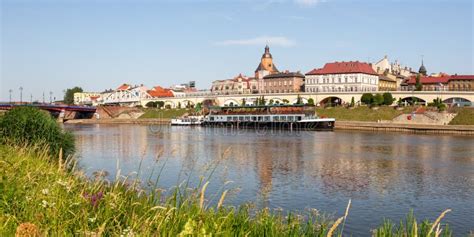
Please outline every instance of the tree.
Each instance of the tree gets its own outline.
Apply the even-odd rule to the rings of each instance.
[[[67,104],[71,105],[74,104],[74,93],[84,92],[82,91],[84,90],[80,87],[76,87],[70,88],[66,90],[64,97],[64,103]]]
[[[355,105],[355,100],[353,96],[351,99],[350,107],[354,107]]]
[[[145,107],[146,106],[148,108],[156,108],[157,106],[157,102],[149,101],[151,102],[146,103]]]
[[[161,109],[162,108],[163,108],[165,103],[163,102],[165,101],[157,101],[156,104],[157,107]]]
[[[274,100],[272,99],[270,99],[268,104],[271,105],[275,104],[274,103]]]
[[[372,104],[375,105],[383,105],[384,103],[384,98],[382,94],[377,93],[373,98],[373,100]]]
[[[281,101],[285,104],[289,104],[289,100],[285,99],[284,99]]]
[[[202,109],[202,103],[200,102],[196,104],[195,109],[196,112],[200,112]]]
[[[181,102],[178,102],[177,108],[180,109],[181,109]]]
[[[242,104],[240,105],[245,106],[246,104],[246,99],[244,98],[242,98]]]
[[[402,106],[403,101],[402,100],[399,96],[398,103],[397,101],[398,106]]]
[[[361,98],[361,102],[367,105],[370,105],[373,101],[373,95],[370,93],[364,93]]]
[[[302,99],[300,95],[298,93],[296,103],[294,104],[300,105],[298,104],[302,104]]]
[[[423,86],[422,86],[420,74],[417,74],[416,78],[415,91],[422,91]]]
[[[387,92],[386,91],[383,95],[383,104],[386,105],[392,105],[392,104],[395,100],[392,95],[391,93]]]
[[[311,98],[309,98],[307,104],[307,105],[311,105],[311,106],[315,105],[314,102],[315,101]]]

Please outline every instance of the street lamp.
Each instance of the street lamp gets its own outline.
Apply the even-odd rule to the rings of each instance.
[[[20,86],[19,88],[20,92],[20,104],[22,104],[22,95],[23,87]]]
[[[12,94],[13,90],[11,89],[9,89],[9,102],[11,105],[12,101]]]
[[[49,92],[50,98],[50,104],[52,104],[52,96],[53,92],[51,91]]]

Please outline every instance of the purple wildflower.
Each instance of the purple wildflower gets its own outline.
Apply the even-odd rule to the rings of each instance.
[[[85,192],[84,194],[83,192],[83,197],[88,200],[89,200],[91,204],[93,207],[97,207],[97,206],[102,198],[103,198],[103,192],[101,191],[97,192],[99,193],[93,194],[92,195],[90,194]]]

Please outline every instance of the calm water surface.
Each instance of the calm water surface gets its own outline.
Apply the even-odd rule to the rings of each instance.
[[[337,132],[308,132],[236,130],[136,125],[66,125],[67,129],[74,132],[81,165],[89,175],[98,170],[107,170],[115,178],[118,163],[122,174],[134,174],[141,164],[140,178],[147,180],[154,170],[154,179],[158,169],[165,165],[159,181],[160,186],[168,190],[189,177],[194,186],[200,177],[210,174],[210,167],[218,166],[212,176],[208,191],[210,199],[224,189],[233,189],[232,196],[225,201],[229,206],[251,201],[260,207],[305,211],[314,208],[334,216],[342,216],[348,201],[352,198],[352,205],[345,230],[355,236],[369,235],[371,230],[380,224],[384,217],[397,221],[413,209],[418,219],[428,219],[433,220],[444,210],[450,207],[453,211],[443,220],[455,228],[455,235],[465,235],[474,229],[474,137],[418,135],[395,133]]]

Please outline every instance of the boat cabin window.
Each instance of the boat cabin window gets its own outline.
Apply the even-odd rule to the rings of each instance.
[[[232,119],[232,117],[228,116],[227,117],[227,121],[231,121]]]
[[[263,119],[263,117],[262,116],[258,116],[258,121],[262,121]]]
[[[301,116],[297,116],[296,119],[298,121],[299,121],[303,118]]]
[[[211,116],[210,119],[212,121],[214,121],[214,116]]]
[[[294,116],[288,116],[288,121],[294,121]]]
[[[248,116],[246,116],[244,117],[245,121],[249,121],[250,119],[250,117]]]
[[[264,119],[264,121],[268,122],[269,120],[270,122],[270,116],[265,116]]]
[[[244,121],[244,117],[243,116],[239,116],[239,121]]]
[[[273,116],[273,121],[279,121],[279,116]]]
[[[282,121],[286,121],[286,116],[280,116],[280,120]]]
[[[256,116],[252,116],[251,119],[253,121],[257,121],[257,117]]]

